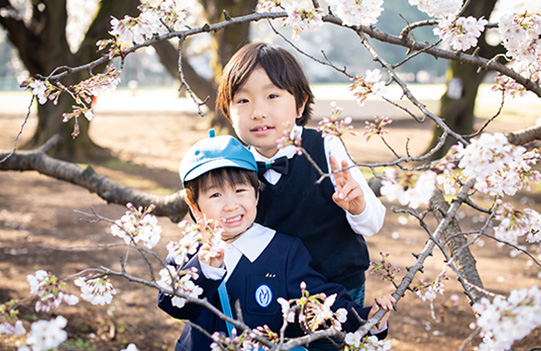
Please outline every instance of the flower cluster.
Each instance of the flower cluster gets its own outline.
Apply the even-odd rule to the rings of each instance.
[[[385,82],[381,80],[382,76],[381,72],[378,68],[373,70],[367,70],[365,76],[365,77],[357,75],[351,79],[354,82],[347,89],[352,92],[359,106],[363,106],[366,99],[372,94],[377,98],[381,98],[386,93],[386,89]]]
[[[288,15],[283,22],[283,26],[289,26],[292,28],[293,32],[292,38],[296,40],[299,39],[299,31],[313,32],[320,28],[323,24],[323,13],[322,9],[318,8],[314,8],[309,10],[297,7],[296,3],[286,6],[285,9]]]
[[[400,272],[400,268],[396,267],[390,262],[386,261],[390,255],[389,251],[386,253],[380,252],[381,259],[378,263],[373,261],[369,264],[371,265],[370,274],[377,274],[381,281],[392,281],[396,278],[396,274]]]
[[[365,121],[365,130],[363,134],[367,135],[366,140],[368,142],[372,136],[378,135],[382,135],[388,133],[388,130],[384,130],[384,127],[392,123],[391,119],[385,116],[381,117],[375,117],[374,122]]]
[[[237,330],[233,328],[231,337],[223,335],[222,333],[218,332],[213,333],[211,337],[213,341],[211,345],[211,351],[223,351],[221,350],[234,351],[238,350],[242,351],[259,350],[260,345],[254,338],[254,333],[245,330],[239,335],[237,335]]]
[[[114,91],[120,82],[120,75],[121,71],[117,71],[113,65],[109,65],[106,72],[93,75],[93,76],[88,79],[84,80],[73,86],[69,86],[76,96],[76,102],[81,105],[84,105],[82,101],[90,105],[92,101],[92,97],[100,95],[105,92]]]
[[[145,209],[141,207],[137,210],[130,202],[126,206],[128,210],[125,215],[115,222],[111,227],[111,231],[112,235],[117,236],[124,239],[127,244],[132,244],[136,245],[139,241],[143,242],[146,247],[150,249],[154,247],[159,242],[162,230],[161,226],[157,226],[157,218],[149,213],[156,207],[152,205]]]
[[[524,147],[515,147],[509,143],[505,136],[501,133],[490,134],[484,133],[477,139],[472,139],[467,147],[464,148],[462,144],[458,144],[456,156],[460,160],[458,167],[463,169],[463,174],[468,178],[486,178],[501,170],[507,165],[512,163],[515,158],[520,156],[524,151]]]
[[[449,277],[444,273],[438,277],[438,279],[432,282],[428,283],[421,279],[418,283],[414,285],[413,290],[419,298],[423,301],[432,301],[436,298],[437,294],[443,295],[444,291],[444,286],[442,282],[445,280],[449,280]]]
[[[541,14],[527,11],[523,13],[506,13],[500,18],[499,25],[499,31],[504,46],[507,50],[507,55],[521,63],[527,65],[531,64],[535,65],[538,71],[541,66],[541,41],[539,38],[541,34]]]
[[[401,171],[397,169],[386,169],[385,176],[382,181],[381,194],[391,201],[398,200],[401,205],[408,206],[415,209],[424,204],[428,204],[435,188],[436,173],[432,171],[425,171],[420,173],[407,171]]]
[[[494,219],[500,222],[499,226],[494,227],[494,233],[495,237],[512,243],[516,243],[519,237],[526,235],[526,240],[532,243],[537,242],[541,242],[541,235],[540,231],[541,227],[541,214],[540,214],[534,210],[527,208],[523,210],[514,209],[512,205],[508,203],[502,203],[496,212]]]
[[[358,332],[353,333],[347,333],[345,339],[346,346],[344,347],[344,351],[386,351],[390,350],[392,345],[390,340],[380,340],[375,336],[364,336]]]
[[[180,222],[179,225],[183,232],[182,237],[179,241],[172,241],[167,245],[168,253],[168,258],[173,261],[176,265],[181,266],[188,260],[190,256],[195,254],[200,243],[203,242],[210,246],[207,259],[216,257],[223,252],[225,248],[225,244],[221,239],[223,231],[223,228],[218,220],[210,219],[203,226],[199,224],[194,224],[187,221]]]
[[[34,275],[28,275],[27,280],[30,285],[30,295],[38,297],[35,307],[36,312],[42,311],[49,312],[53,308],[57,309],[63,300],[70,305],[74,305],[78,303],[78,299],[77,296],[70,294],[67,291],[65,282],[60,282],[56,276],[43,270],[37,270]]]
[[[17,303],[14,299],[0,305],[0,334],[17,335],[22,335],[27,333],[22,323],[22,321],[17,318],[19,312],[17,308]]]
[[[447,44],[451,46],[453,50],[465,51],[477,45],[478,39],[485,28],[488,21],[482,17],[479,20],[472,16],[468,17],[457,17],[452,15],[439,20],[438,27],[434,29],[434,34],[439,36],[444,44]]]
[[[330,326],[341,331],[341,324],[347,320],[347,312],[343,307],[334,312],[332,311],[331,307],[334,303],[336,298],[336,294],[327,297],[324,293],[321,293],[311,296],[306,289],[306,285],[303,281],[300,286],[301,288],[301,297],[297,299],[286,300],[280,297],[276,301],[281,305],[284,321],[290,323],[294,323],[296,314],[298,311],[298,320],[301,327],[307,332],[313,332],[322,327],[326,327]]]
[[[168,265],[160,271],[160,279],[157,283],[159,286],[165,289],[172,290],[179,294],[183,294],[189,297],[198,298],[203,293],[203,289],[194,283],[193,280],[198,280],[198,274],[196,269],[192,268],[185,270],[181,270],[172,265]],[[172,301],[172,305],[181,308],[185,306],[186,298],[181,296],[173,295]]]
[[[519,340],[541,325],[541,292],[535,284],[531,289],[512,290],[507,299],[497,295],[492,302],[486,298],[482,298],[480,302],[474,304],[473,309],[480,315],[476,322],[478,327],[481,328],[481,334],[483,341],[479,348],[480,351],[495,350],[510,350],[514,342]]]
[[[256,11],[259,12],[279,12],[284,11],[284,8],[282,7],[281,0],[260,0],[257,5],[256,7]]]
[[[491,88],[492,91],[499,91],[506,95],[515,98],[517,95],[522,96],[525,94],[525,90],[524,86],[520,85],[513,79],[506,76],[498,75],[494,78],[495,84]]]
[[[284,148],[291,145],[295,146],[297,155],[301,155],[303,153],[302,144],[302,139],[300,133],[296,133],[288,122],[284,124],[284,129],[283,136],[277,140],[277,148]]]
[[[339,0],[336,9],[336,13],[342,20],[343,24],[354,26],[365,25],[369,26],[377,23],[378,18],[383,10],[383,0]]]
[[[493,135],[484,133],[477,139],[472,139],[469,145],[465,147],[461,144],[456,145],[450,150],[451,158],[458,161],[458,167],[463,169],[460,174],[454,174],[448,170],[438,176],[438,183],[443,185],[446,194],[452,194],[456,193],[455,185],[468,179],[476,178],[475,189],[491,196],[515,195],[518,190],[529,189],[529,182],[541,182],[541,172],[531,168],[533,164],[537,163],[541,157],[536,149],[527,153],[525,148],[521,146],[515,146],[509,143],[503,134],[497,132]]]
[[[17,351],[45,351],[55,349],[62,343],[67,340],[67,333],[64,329],[67,324],[67,320],[62,316],[59,316],[49,321],[41,320],[34,322],[31,326],[31,333],[26,340],[27,345],[19,347]]]
[[[409,0],[409,3],[413,6],[417,6],[419,10],[428,14],[429,16],[441,18],[449,16],[458,14],[462,6],[463,0]]]
[[[161,35],[167,33],[171,30],[175,31],[181,29],[184,25],[186,17],[186,10],[176,11],[176,0],[164,0],[157,6],[153,6],[147,3],[142,4],[138,7],[141,13],[136,19],[126,15],[121,21],[112,16],[111,23],[112,28],[109,33],[115,37],[118,43],[123,46],[130,46],[134,43],[139,44],[151,39],[155,35]]]
[[[32,78],[29,78],[21,83],[21,87],[24,87],[26,90],[30,88],[32,89],[32,93],[38,100],[39,104],[44,104],[50,100],[55,104],[57,104],[61,89],[57,87],[50,82]]]
[[[354,129],[351,125],[352,120],[351,117],[347,117],[341,120],[338,119],[342,112],[343,112],[343,108],[339,107],[336,102],[332,102],[331,105],[332,108],[331,113],[331,118],[324,118],[320,121],[318,125],[317,130],[321,132],[323,137],[330,136],[342,137],[347,130]],[[356,135],[356,132],[350,132],[351,134]]]
[[[114,295],[116,294],[116,291],[108,278],[103,276],[97,276],[89,275],[85,277],[80,277],[76,279],[74,283],[81,288],[82,293],[81,298],[92,303],[94,305],[101,305],[110,304]]]

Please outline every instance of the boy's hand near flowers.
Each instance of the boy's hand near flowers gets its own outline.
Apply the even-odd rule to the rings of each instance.
[[[333,174],[336,182],[336,190],[332,197],[333,201],[339,206],[353,215],[357,215],[363,212],[366,206],[364,195],[362,188],[355,180],[350,173],[349,169]],[[333,172],[335,172],[342,168],[346,168],[349,166],[346,160],[341,160],[341,165],[340,167],[335,157],[331,155],[329,158],[330,164]]]

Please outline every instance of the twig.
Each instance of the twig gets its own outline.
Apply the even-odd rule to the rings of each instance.
[[[28,120],[29,116],[31,112],[31,108],[35,99],[35,95],[32,95],[32,97],[29,105],[27,109],[27,112],[19,131],[16,137],[15,137],[13,149],[4,157],[0,160],[0,164],[2,164],[3,163],[15,153],[17,149],[17,145],[19,137],[21,136],[24,128]]]

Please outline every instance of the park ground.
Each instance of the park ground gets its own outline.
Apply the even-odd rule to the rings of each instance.
[[[85,189],[33,172],[1,172],[0,177],[0,303],[13,299],[22,299],[20,316],[29,330],[30,322],[63,314],[68,320],[69,345],[78,350],[120,351],[129,343],[135,343],[140,350],[173,350],[183,322],[171,319],[156,307],[156,290],[120,279],[112,280],[119,294],[109,306],[93,306],[84,301],[75,306],[62,306],[58,312],[36,314],[28,297],[29,287],[25,277],[39,269],[48,270],[62,279],[87,268],[104,266],[120,270],[119,260],[127,253],[121,248],[91,248],[97,244],[118,243],[118,239],[110,235],[109,224],[90,222],[85,214],[94,211],[104,217],[118,219],[125,211],[124,206],[109,204]],[[205,121],[192,112],[161,109],[157,111],[110,109],[97,114],[92,129],[94,140],[114,153],[116,160],[101,164],[92,164],[94,169],[121,184],[152,193],[164,195],[178,191],[180,184],[176,170],[183,151],[207,133]],[[409,292],[399,301],[398,308],[391,316],[389,337],[394,351],[432,350],[445,351],[458,350],[471,333],[469,326],[475,319],[466,297],[462,292],[454,274],[448,270],[451,280],[446,283],[445,295],[437,297],[433,306],[434,319],[431,315],[431,306]],[[490,239],[485,239],[472,247],[485,288],[493,293],[508,295],[511,290],[539,285],[541,269],[527,256],[511,248],[498,245]],[[427,237],[416,221],[393,211],[399,205],[382,200],[387,208],[386,223],[378,234],[367,239],[372,259],[377,259],[380,252],[391,252],[390,261],[400,269],[399,280],[414,261],[412,254],[422,250]],[[388,141],[403,155],[407,148],[413,156],[423,151],[431,137],[431,125],[400,118],[389,125]],[[356,119],[354,126],[361,136],[347,136],[346,141],[356,162],[377,162],[392,160],[392,155],[376,137],[366,143],[362,133],[365,122]],[[538,106],[537,110],[504,110],[502,117],[489,127],[488,132],[509,132],[530,126],[541,114]],[[0,115],[0,150],[10,150],[25,114],[2,111]],[[162,238],[155,251],[165,258],[167,242],[178,238],[181,230],[166,218],[158,218],[163,229]],[[436,252],[426,262],[424,272],[419,278],[431,282],[443,269],[441,253]],[[373,275],[368,275],[367,290],[367,304],[380,294],[394,291],[389,283],[382,283]],[[149,279],[150,275],[146,262],[133,250],[129,256],[128,273]],[[459,213],[462,230],[479,229],[482,217],[470,209],[462,208]],[[540,191],[522,193],[514,198],[515,204],[541,211]],[[528,350],[541,346],[541,332],[539,328],[515,345],[514,350]],[[15,350],[25,339],[1,335],[0,350]],[[485,119],[496,111],[499,103],[485,102],[489,107],[478,114]],[[35,120],[30,118],[19,144],[33,132]],[[457,304],[445,311],[442,307],[453,293],[459,297]],[[537,245],[524,245],[541,262],[541,248]],[[464,350],[473,350],[480,340],[475,338]],[[78,288],[69,281],[69,290],[75,294]],[[58,249],[76,246],[68,250]]]

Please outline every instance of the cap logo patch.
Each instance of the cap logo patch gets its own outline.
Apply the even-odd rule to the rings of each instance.
[[[272,291],[269,286],[265,284],[262,284],[256,289],[255,294],[255,299],[258,305],[262,308],[267,308],[270,304],[272,301]]]

